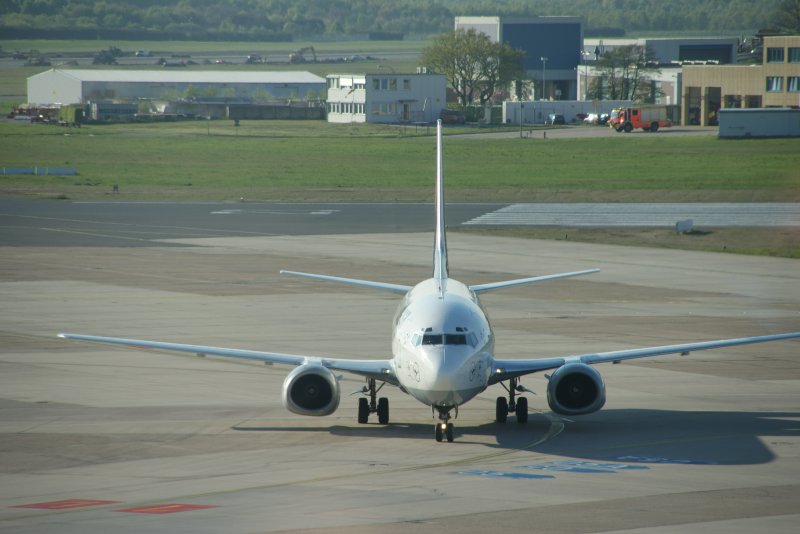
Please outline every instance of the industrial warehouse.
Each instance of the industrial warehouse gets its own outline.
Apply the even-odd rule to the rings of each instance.
[[[325,93],[326,80],[306,71],[277,72],[273,71],[252,72],[240,71],[189,71],[177,72],[169,70],[121,70],[53,69],[30,77],[27,82],[29,104],[78,104],[93,100],[170,99],[190,96],[212,98],[224,97],[233,100],[305,99],[312,94],[315,100]]]

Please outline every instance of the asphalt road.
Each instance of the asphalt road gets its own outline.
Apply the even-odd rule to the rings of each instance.
[[[0,199],[0,246],[165,246],[164,239],[215,237],[343,234],[429,231],[434,223],[431,203],[342,203],[306,204],[104,202],[41,201],[18,199]],[[638,204],[615,203],[599,204],[528,203],[500,204],[448,204],[447,217],[449,226],[592,226],[601,227],[622,226],[673,227],[677,221],[692,219],[697,227],[750,226],[800,226],[800,203],[700,203]]]

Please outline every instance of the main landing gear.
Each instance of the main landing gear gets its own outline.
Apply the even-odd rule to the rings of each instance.
[[[516,392],[533,392],[520,385],[518,378],[511,378],[508,387],[501,383],[509,393],[508,400],[504,397],[497,397],[496,402],[496,421],[499,423],[506,423],[508,414],[514,412],[519,424],[525,424],[528,420],[528,405],[527,398],[523,397],[516,398]]]
[[[358,424],[367,424],[370,413],[377,413],[379,424],[385,425],[389,423],[389,402],[388,398],[382,397],[378,399],[377,394],[386,383],[382,383],[377,388],[375,379],[367,378],[367,385],[360,390],[355,391],[369,396],[369,399],[363,397],[359,398],[358,411]]]
[[[438,408],[440,422],[435,425],[435,438],[437,442],[442,442],[445,437],[448,442],[454,442],[454,425],[450,421],[450,409]],[[456,414],[457,412],[457,406],[456,408]]]

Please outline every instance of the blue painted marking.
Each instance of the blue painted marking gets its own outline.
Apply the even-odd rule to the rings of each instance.
[[[477,470],[469,470],[465,471],[460,471],[455,474],[464,475],[478,476],[492,478],[501,478],[524,479],[551,479],[556,477],[549,475],[537,475],[521,473],[495,471]]]
[[[608,473],[614,473],[624,470],[646,470],[650,468],[646,466],[599,462],[579,461],[561,461],[559,462],[551,462],[544,464],[520,466],[521,468],[546,471],[555,472],[583,473],[587,474]]]
[[[646,463],[669,464],[698,465],[716,465],[716,462],[712,462],[688,459],[675,459],[660,457],[634,456],[622,456],[614,458],[616,460],[631,462]]]

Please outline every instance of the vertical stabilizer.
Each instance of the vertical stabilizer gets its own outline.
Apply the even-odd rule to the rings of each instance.
[[[444,282],[448,277],[448,267],[446,237],[443,179],[442,142],[442,123],[440,119],[437,122],[437,142],[436,159],[437,171],[435,208],[436,210],[436,221],[433,264],[434,262],[433,277],[441,282],[440,287],[442,287]]]

